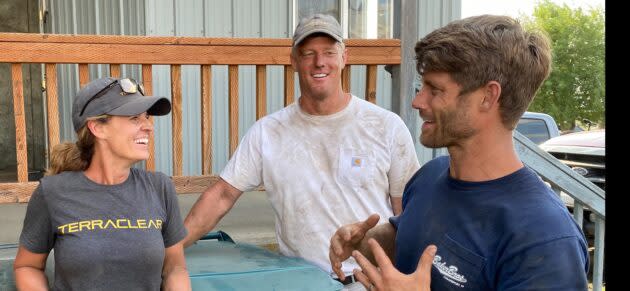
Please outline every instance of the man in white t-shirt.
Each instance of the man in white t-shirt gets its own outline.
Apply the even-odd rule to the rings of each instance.
[[[296,102],[257,121],[245,135],[234,154],[220,175],[221,179],[206,190],[192,208],[184,222],[189,232],[184,244],[188,246],[212,229],[231,208],[242,193],[264,185],[275,213],[276,235],[280,252],[285,255],[301,257],[315,264],[335,277],[328,256],[330,237],[341,226],[361,219],[375,212],[386,218],[400,214],[403,188],[412,175],[418,170],[419,165],[410,133],[399,116],[342,90],[341,74],[348,58],[342,37],[342,28],[332,16],[318,14],[302,20],[295,31],[291,56],[292,66],[299,76],[301,95]],[[353,286],[363,288],[359,282],[353,283],[352,270],[358,266],[351,257],[344,265],[346,291]]]

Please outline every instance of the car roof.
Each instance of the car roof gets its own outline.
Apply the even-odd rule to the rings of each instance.
[[[594,147],[605,147],[605,130],[593,130],[589,131],[576,132],[563,135],[547,140],[543,145],[569,145],[573,146]]]
[[[605,156],[605,130],[593,130],[591,131],[587,131],[571,133],[559,136],[548,140],[541,144],[540,147],[544,150],[548,152],[575,154],[601,156]]]

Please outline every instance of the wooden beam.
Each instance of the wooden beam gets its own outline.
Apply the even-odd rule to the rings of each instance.
[[[56,64],[45,64],[45,83],[47,119],[48,139],[48,160],[53,148],[60,143],[59,117],[58,102],[58,95]]]
[[[152,65],[142,65],[142,82],[145,92],[146,96],[153,96],[152,83]],[[152,134],[149,139],[148,147],[149,151],[149,157],[146,162],[146,169],[149,171],[155,171],[155,162],[154,139],[154,134]],[[149,116],[151,124],[154,124],[153,116]]]
[[[111,64],[110,67],[110,76],[112,77],[119,78],[121,73],[120,70],[120,64]]]
[[[75,43],[98,44],[119,44],[142,45],[187,45],[210,46],[252,46],[257,47],[276,46],[291,47],[292,42],[292,38],[218,38],[196,37],[164,36],[150,36],[110,35],[80,35],[58,34],[10,33],[4,32],[0,34],[0,42],[15,43],[29,43],[33,42],[48,43]],[[359,46],[390,47],[400,46],[400,40],[396,39],[347,39],[343,41],[347,47]]]
[[[294,71],[292,66],[290,65],[285,65],[284,68],[284,105],[285,107],[294,102]]]
[[[27,203],[30,199],[31,195],[39,184],[39,182],[25,182],[23,183],[0,183],[0,204],[15,203]],[[172,176],[171,178],[174,184],[177,194],[185,194],[200,193],[219,180],[219,176],[215,175],[204,175],[200,176]],[[260,186],[253,191],[265,191],[264,187]]]
[[[27,151],[26,128],[24,105],[24,103],[22,69],[22,63],[15,63],[11,65],[12,73],[13,104],[16,134],[15,132],[16,146],[17,172],[17,177],[19,182],[28,182],[28,162]]]
[[[256,68],[256,121],[266,115],[266,65],[257,65]]]
[[[367,67],[366,86],[365,95],[366,93],[365,99],[370,102],[374,104],[376,104],[376,85],[377,69],[377,65],[368,65]]]
[[[343,92],[350,92],[350,72],[351,70],[349,65],[346,65],[342,71],[342,75],[341,77]]]
[[[201,151],[202,155],[201,159],[202,163],[202,175],[208,175],[212,173],[212,87],[211,76],[212,74],[210,65],[201,65],[201,127],[202,149]]]
[[[182,127],[182,99],[181,76],[181,65],[171,65],[171,91],[172,101],[171,99],[172,107],[172,140],[173,162],[173,175],[178,176],[182,175],[183,167],[183,155],[182,148],[183,150],[182,134],[183,136]]]
[[[0,62],[43,63],[137,64],[218,64],[237,65],[241,64],[262,65],[290,65],[290,46],[248,46],[182,45],[178,44],[164,45],[104,44],[74,43],[20,42],[0,42]],[[349,56],[346,64],[400,64],[400,48],[395,46],[377,47],[373,46],[347,46]]]
[[[0,183],[0,204],[13,203],[24,203],[28,202],[33,192],[36,188],[40,182],[23,182],[21,183]]]
[[[238,66],[234,65],[228,66],[229,90],[229,98],[228,102],[229,110],[229,144],[230,150],[229,154],[231,158],[237,147],[239,135],[238,129],[239,113],[239,104],[238,71]]]
[[[79,65],[78,63],[79,74],[79,78],[80,88],[83,88],[90,80],[89,72],[89,68],[87,63],[80,63]]]

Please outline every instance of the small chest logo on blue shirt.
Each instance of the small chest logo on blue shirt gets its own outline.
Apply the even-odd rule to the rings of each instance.
[[[462,275],[458,273],[458,267],[452,265],[448,267],[446,262],[442,262],[442,257],[436,254],[433,261],[433,264],[439,271],[443,276],[444,279],[455,285],[459,287],[465,287],[463,283],[467,283],[467,279]]]

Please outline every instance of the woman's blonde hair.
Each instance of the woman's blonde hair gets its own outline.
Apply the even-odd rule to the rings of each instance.
[[[54,175],[66,171],[82,171],[88,168],[91,161],[94,151],[95,136],[91,132],[86,123],[83,127],[78,130],[77,135],[78,139],[75,143],[67,142],[56,145],[51,152],[49,167],[46,172],[46,175]],[[104,123],[108,121],[110,116],[104,115],[92,117],[87,120],[95,120]]]

